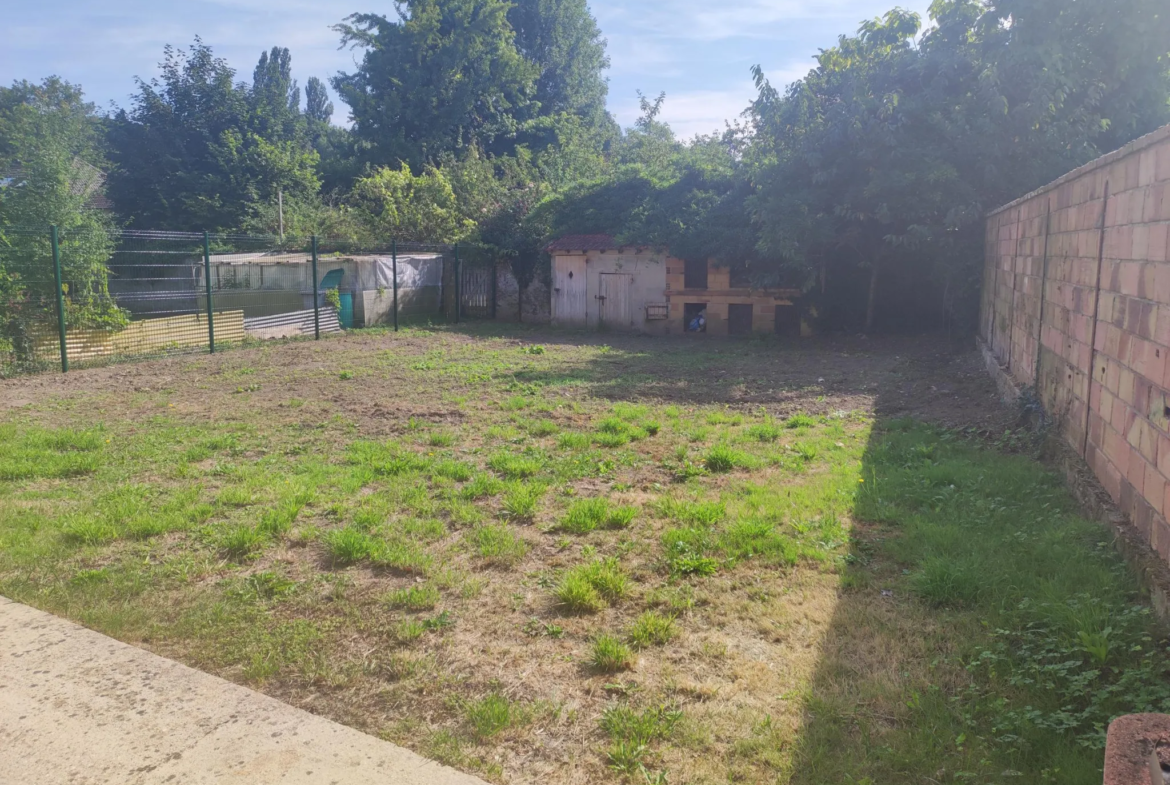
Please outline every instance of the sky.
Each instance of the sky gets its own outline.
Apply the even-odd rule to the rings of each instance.
[[[148,80],[157,75],[164,44],[186,47],[198,35],[237,70],[240,78],[248,80],[261,52],[276,45],[291,48],[294,77],[303,85],[310,75],[325,78],[354,68],[361,51],[341,50],[332,26],[354,11],[394,15],[393,3],[386,0],[43,0],[6,0],[4,44],[0,46],[0,85],[24,78],[36,82],[53,73],[82,86],[88,98],[102,108],[129,105],[137,76]],[[609,109],[623,126],[630,126],[639,114],[637,90],[651,97],[667,93],[662,115],[682,138],[718,130],[738,116],[755,94],[749,68],[758,63],[776,88],[806,74],[818,50],[834,45],[840,33],[854,33],[862,20],[879,16],[897,4],[926,16],[927,0],[594,0],[590,6],[609,45]],[[336,124],[346,124],[346,107],[334,96]]]

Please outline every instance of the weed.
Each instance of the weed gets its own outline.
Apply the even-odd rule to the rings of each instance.
[[[349,380],[354,378],[353,372],[347,370],[339,373],[339,380]]]
[[[378,549],[379,542],[359,528],[347,527],[328,532],[322,540],[333,563],[340,566],[350,565],[371,557]]]
[[[421,584],[389,591],[384,595],[383,600],[387,605],[393,608],[400,608],[410,612],[418,612],[433,609],[438,603],[440,599],[440,594],[437,588],[428,584]]]
[[[455,442],[455,435],[446,431],[432,431],[427,438],[427,444],[432,447],[443,448],[452,446]]]
[[[501,507],[505,516],[513,520],[522,521],[531,520],[535,515],[539,502],[545,491],[545,486],[534,484],[515,483],[509,487],[505,494]]]
[[[563,637],[564,633],[564,628],[556,624],[545,622],[535,617],[526,622],[523,628],[524,633],[532,637],[548,637],[556,639]]]
[[[725,444],[719,444],[709,450],[704,457],[704,466],[708,471],[716,473],[726,473],[738,468],[751,468],[754,463],[753,459],[746,453],[736,450]]]
[[[812,417],[802,413],[797,413],[787,418],[784,422],[785,428],[790,429],[806,428],[814,426],[816,422]]]
[[[639,745],[646,745],[669,738],[683,715],[681,711],[669,706],[660,706],[648,708],[640,712],[634,710],[627,706],[614,706],[604,710],[600,723],[602,730],[614,741],[624,741]]]
[[[506,729],[523,721],[524,713],[519,707],[505,696],[493,692],[477,700],[468,702],[464,709],[465,717],[475,736],[482,741],[491,737]]]
[[[576,534],[584,534],[599,528],[614,529],[628,527],[636,514],[636,508],[629,506],[611,506],[608,500],[602,497],[578,500],[571,504],[560,524],[560,529]]]
[[[617,638],[608,634],[603,634],[596,637],[593,642],[590,653],[590,663],[595,670],[605,673],[612,673],[632,668],[634,659],[631,649]]]
[[[589,436],[585,434],[577,432],[567,432],[561,434],[558,438],[557,444],[561,449],[578,450],[589,448],[591,442]]]
[[[504,525],[482,525],[472,531],[470,539],[476,553],[491,564],[512,565],[522,560],[528,551],[528,543]]]
[[[527,430],[532,436],[540,438],[550,436],[558,432],[559,429],[555,422],[545,419],[528,424]]]
[[[647,610],[638,616],[629,629],[628,637],[632,645],[636,648],[647,648],[651,646],[661,646],[673,639],[677,633],[673,618],[664,616],[653,610]]]
[[[433,473],[438,476],[447,478],[457,482],[465,482],[471,479],[474,473],[473,467],[466,462],[453,460],[439,460],[432,467]]]
[[[507,479],[525,479],[536,475],[543,467],[543,461],[535,457],[510,453],[499,452],[491,456],[487,463],[489,467]]]
[[[935,607],[963,608],[972,606],[978,601],[982,588],[979,571],[968,565],[941,558],[934,558],[925,562],[911,577],[911,588],[920,597],[929,604]]]
[[[504,483],[494,476],[487,474],[477,474],[461,489],[460,494],[463,498],[471,500],[490,497],[499,494],[504,488]]]
[[[760,442],[770,442],[775,441],[781,436],[781,428],[773,422],[769,421],[768,422],[755,424],[749,427],[746,432],[749,437]]]
[[[244,560],[252,557],[260,550],[267,541],[265,534],[254,527],[244,524],[238,524],[227,530],[220,540],[220,545],[230,557],[239,560]]]

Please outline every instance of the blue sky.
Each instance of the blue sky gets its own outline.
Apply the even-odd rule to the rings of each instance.
[[[6,30],[0,52],[0,84],[55,74],[82,85],[90,99],[104,107],[113,101],[126,106],[134,89],[133,76],[154,77],[164,44],[187,46],[197,33],[248,80],[260,52],[274,45],[290,47],[295,75],[302,85],[309,76],[325,77],[353,67],[357,53],[338,49],[338,36],[329,28],[354,10],[394,15],[392,2],[353,0],[127,0],[10,0],[4,12]],[[839,33],[853,33],[862,19],[874,17],[899,4],[925,15],[929,0],[674,0],[593,0],[591,7],[608,42],[611,61],[609,108],[625,127],[638,115],[637,89],[652,97],[665,90],[667,98],[662,115],[682,137],[718,129],[741,112],[753,95],[749,68],[760,63],[777,87],[806,74],[818,49],[833,45]],[[345,107],[336,100],[335,122],[345,122]]]

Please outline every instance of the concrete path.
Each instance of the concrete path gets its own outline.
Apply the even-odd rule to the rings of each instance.
[[[0,597],[0,782],[4,785],[128,785],[209,783],[359,785],[486,785],[481,780],[427,760],[402,748],[300,710],[253,691],[120,642],[67,621]]]

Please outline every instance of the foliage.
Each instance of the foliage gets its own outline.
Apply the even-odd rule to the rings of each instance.
[[[0,90],[0,346],[14,353],[18,362],[31,361],[34,331],[54,319],[56,298],[49,224],[58,226],[62,277],[66,298],[66,322],[69,327],[121,327],[127,319],[109,296],[106,263],[114,247],[109,216],[92,207],[91,201],[102,193],[100,139],[94,106],[84,101],[81,88],[52,77],[37,85],[24,81]]]
[[[447,178],[441,170],[428,166],[417,177],[405,163],[398,169],[383,167],[355,182],[351,200],[360,218],[372,235],[408,241],[431,242],[454,242],[467,236],[475,224],[459,215],[454,192]]]
[[[260,57],[251,87],[234,81],[236,72],[197,37],[188,52],[165,47],[161,79],[140,80],[131,110],[120,109],[111,120],[108,137],[115,169],[110,177],[110,193],[120,214],[134,226],[183,230],[230,229],[238,228],[254,203],[275,200],[278,191],[294,197],[316,194],[320,184],[315,170],[319,157],[309,146],[299,108],[299,91],[290,76],[291,59],[287,49],[276,48]]]

